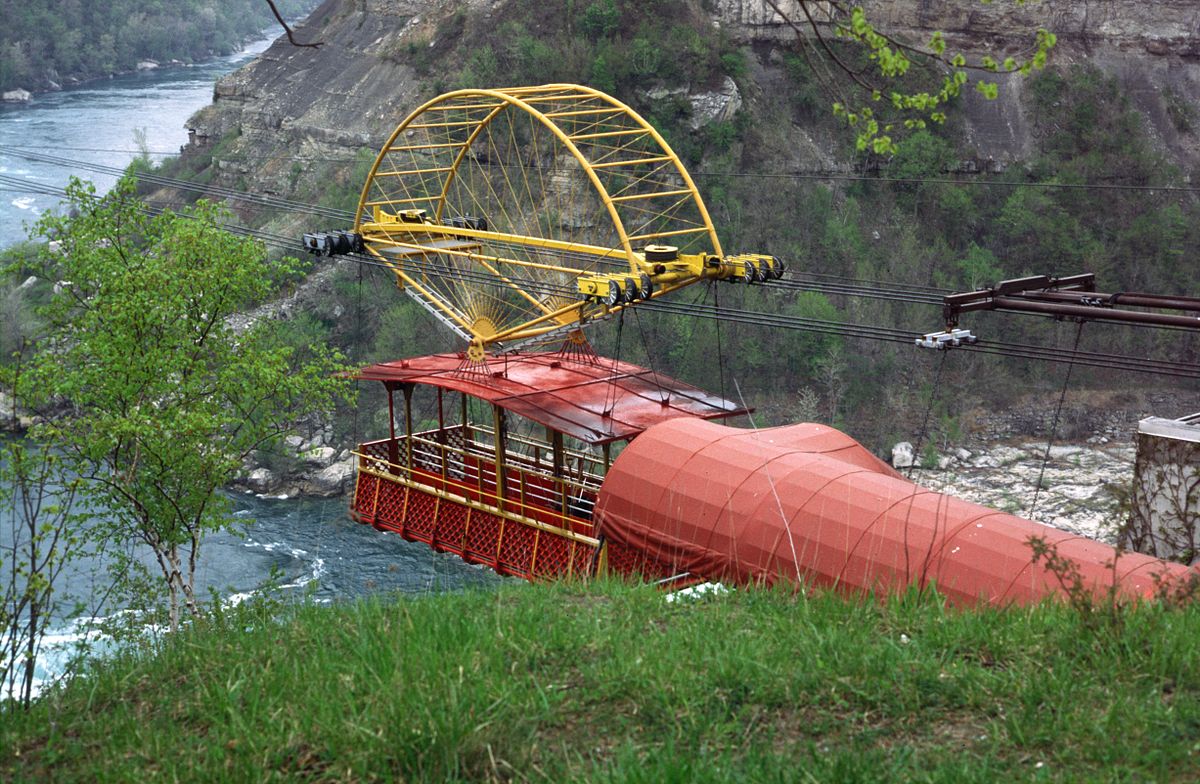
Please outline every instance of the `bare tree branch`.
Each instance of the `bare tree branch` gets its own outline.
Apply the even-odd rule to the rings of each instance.
[[[265,0],[276,18],[285,31],[289,41],[294,47],[319,48],[324,42],[303,43],[299,42],[295,39],[293,31],[283,18],[275,4],[274,0]]]

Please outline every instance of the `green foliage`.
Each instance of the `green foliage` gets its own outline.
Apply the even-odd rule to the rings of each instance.
[[[445,346],[438,330],[442,329],[422,307],[394,289],[390,290],[393,302],[377,316],[378,328],[368,356],[378,361],[389,361],[399,357],[412,356],[444,350]]]
[[[85,79],[134,69],[140,60],[193,60],[234,51],[249,33],[277,23],[263,0],[110,0],[100,3],[77,0],[28,0],[4,3],[4,23],[0,28],[0,91],[20,87],[34,89],[48,86],[46,79],[60,80],[69,77]],[[276,5],[289,18],[314,7],[314,0],[277,0]]]
[[[1189,133],[1195,128],[1196,110],[1187,100],[1168,88],[1163,91],[1163,99],[1168,116],[1177,131],[1181,133]]]
[[[927,443],[921,451],[919,458],[920,466],[923,470],[930,470],[937,467],[939,455],[936,446],[932,443]]]
[[[734,122],[726,121],[715,121],[704,126],[704,136],[710,150],[715,154],[727,151],[739,136],[737,128]]]
[[[30,707],[36,673],[50,625],[63,616],[71,598],[63,593],[60,580],[66,567],[81,554],[84,544],[80,515],[74,506],[79,483],[56,452],[44,446],[11,438],[0,442],[0,517],[5,521],[0,552],[0,716],[13,709]]]
[[[935,135],[927,130],[918,130],[899,144],[888,166],[889,175],[900,178],[944,177],[949,166],[955,162],[957,157],[952,145],[945,139]]]
[[[790,331],[784,341],[788,377],[802,383],[807,379],[814,379],[821,368],[822,361],[840,348],[843,340],[835,334],[826,334],[804,331]],[[784,306],[783,313],[798,320],[825,322],[839,322],[844,320],[844,315],[823,294],[815,292],[800,292],[793,301]]]
[[[589,79],[589,84],[597,89],[611,94],[617,90],[617,74],[604,51],[600,51],[593,62]]]
[[[936,596],[915,591],[888,601],[849,599],[822,590],[741,590],[706,601],[668,604],[656,587],[602,583],[518,585],[416,598],[376,599],[338,606],[228,610],[166,638],[157,652],[124,651],[0,727],[0,776],[11,781],[162,778],[171,780],[330,779],[435,782],[522,778],[551,781],[702,782],[792,781],[801,770],[814,781],[1186,781],[1193,778],[1200,719],[1200,608],[1137,605],[1112,632],[1096,634],[1064,603],[1000,610],[947,609]]]
[[[28,246],[18,246],[6,251],[0,259],[0,265],[9,270],[9,274],[2,277],[3,286],[0,290],[0,365],[13,363],[21,350],[30,343],[40,328],[40,323],[34,311],[36,299],[45,290],[45,284],[35,278],[30,280],[29,270],[22,258],[23,253],[29,250]]]
[[[614,0],[596,0],[587,6],[579,20],[580,28],[585,35],[598,39],[611,37],[617,32],[621,18],[621,11]]]
[[[1032,53],[1023,61],[1009,56],[1000,62],[986,55],[971,63],[963,53],[948,53],[943,33],[935,32],[924,46],[903,42],[876,28],[862,7],[853,7],[847,20],[835,22],[835,35],[848,43],[869,63],[862,70],[838,60],[850,91],[834,103],[834,113],[855,130],[857,150],[892,155],[899,150],[894,136],[945,122],[947,104],[959,96],[963,87],[973,81],[975,90],[991,101],[998,97],[998,84],[985,78],[973,77],[972,73],[984,72],[1027,75],[1045,67],[1049,53],[1057,43],[1056,35],[1043,28],[1036,31]],[[925,80],[913,81],[914,65],[935,66],[937,75],[932,86]]]
[[[991,250],[971,243],[965,256],[957,261],[956,265],[961,273],[961,284],[967,290],[976,290],[993,285],[1002,279],[1003,273],[998,260]]]
[[[788,86],[787,97],[794,110],[802,117],[812,119],[825,114],[828,110],[819,82],[814,76],[807,62],[799,55],[793,52],[786,52],[783,56],[783,66],[789,82]]]
[[[721,69],[725,74],[735,79],[735,80],[746,76],[748,69],[746,57],[745,53],[740,50],[734,50],[721,55],[720,59]]]
[[[684,87],[695,92],[715,86],[726,75],[741,79],[748,71],[747,54],[713,24],[692,0],[661,0],[651,3],[628,0],[554,0],[548,3],[510,3],[485,25],[456,19],[442,26],[436,40],[447,50],[438,54],[439,71],[446,74],[445,84],[458,88],[562,82],[586,84],[622,98],[654,123],[686,161],[697,162],[707,150],[723,151],[733,142],[729,133],[742,134],[744,127],[692,130],[687,122],[691,107],[683,96],[649,97],[661,88]],[[429,47],[419,47],[408,55],[397,55],[415,66],[429,57]]]
[[[1200,246],[1200,206],[1190,194],[1153,190],[1112,190],[1108,185],[1151,182],[1186,185],[1156,153],[1143,120],[1122,119],[1131,110],[1121,90],[1082,67],[1044,72],[1029,83],[1039,131],[1031,160],[1011,162],[1005,175],[965,174],[958,169],[981,154],[955,141],[946,129],[924,129],[904,139],[880,177],[898,179],[824,185],[775,175],[792,137],[771,129],[794,118],[795,107],[783,100],[758,113],[750,137],[718,157],[708,132],[696,151],[705,158],[699,185],[727,252],[754,250],[783,256],[794,271],[854,278],[867,291],[875,280],[964,291],[1026,274],[1096,273],[1101,291],[1150,291],[1185,294],[1194,289],[1185,260]],[[796,390],[807,387],[822,394],[820,413],[825,422],[834,408],[851,434],[878,450],[919,432],[927,398],[918,387],[935,373],[911,347],[845,337],[839,363],[816,366],[811,360],[831,353],[817,333],[724,324],[723,330],[725,390],[737,379],[743,389],[756,388],[755,399],[771,425],[790,421]],[[1051,365],[961,353],[950,356],[939,396],[951,406],[938,414],[959,421],[972,406],[1002,406],[1020,395],[1043,392],[1062,377]],[[722,307],[817,317],[827,322],[882,325],[918,334],[940,328],[942,316],[936,306],[826,294],[826,313],[778,288],[766,288],[757,299],[749,289],[721,287]],[[710,322],[698,320],[689,326],[664,324],[650,342],[656,368],[709,388],[718,386],[711,371],[715,332]],[[970,314],[962,325],[989,339],[1069,348],[1070,336],[1043,319]],[[1084,332],[1083,349],[1168,359],[1191,349],[1150,331],[1088,326]],[[1166,384],[1143,376],[1120,376],[1076,367],[1072,385]],[[1084,120],[1072,120],[1081,112],[1112,130],[1110,139],[1096,139]],[[783,73],[804,75],[801,61],[783,59]],[[687,111],[664,100],[656,108],[664,113]],[[686,146],[690,137],[667,134],[672,146]],[[1086,160],[1100,150],[1103,166]]]
[[[1015,275],[1043,267],[1046,259],[1052,259],[1058,268],[1077,269],[1082,267],[1085,259],[1095,259],[1099,251],[1082,226],[1049,191],[1035,188],[1017,188],[1005,203],[996,220],[996,234],[1005,247],[1004,262],[1006,271]]]
[[[473,52],[458,81],[460,87],[478,86],[489,87],[497,83],[499,69],[498,62],[495,52],[491,46],[483,46]]]
[[[295,417],[327,410],[345,391],[345,382],[332,375],[341,367],[337,354],[320,345],[309,345],[303,353],[273,341],[271,331],[257,325],[236,332],[229,319],[272,293],[275,273],[259,245],[220,228],[229,215],[222,209],[201,201],[189,215],[147,216],[135,195],[134,182],[124,178],[108,195],[97,197],[92,187],[75,180],[68,186],[68,218],[49,214],[37,223],[37,234],[61,242],[62,253],[43,251],[38,276],[63,283],[40,311],[48,332],[30,368],[20,377],[22,397],[42,402],[63,398],[72,404],[71,414],[38,425],[36,436],[60,447],[87,481],[85,487],[91,506],[108,510],[92,527],[94,534],[119,543],[142,542],[152,550],[171,600],[172,624],[177,623],[180,601],[194,612],[193,578],[204,533],[233,525],[226,500],[217,492],[236,475],[245,456],[283,434]],[[285,258],[274,264],[286,269],[296,263]]]

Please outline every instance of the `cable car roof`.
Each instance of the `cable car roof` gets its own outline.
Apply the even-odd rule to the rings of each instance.
[[[537,352],[488,357],[483,363],[468,363],[463,353],[439,354],[375,364],[361,369],[354,378],[381,381],[389,385],[404,383],[425,385],[465,393],[589,444],[601,444],[634,437],[653,424],[683,416],[714,419],[748,413],[753,410],[654,371],[633,364],[605,358],[582,358],[556,352]]]

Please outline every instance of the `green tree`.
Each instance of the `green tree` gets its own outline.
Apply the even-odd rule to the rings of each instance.
[[[59,456],[44,446],[15,439],[0,442],[0,507],[4,529],[4,546],[0,553],[0,712],[16,707],[28,708],[32,698],[36,671],[50,625],[67,601],[59,581],[67,565],[80,555],[82,539],[78,532],[79,515],[74,504],[79,480],[72,476]]]
[[[127,177],[100,198],[91,186],[73,179],[67,190],[67,217],[47,216],[36,225],[37,235],[61,241],[61,252],[44,251],[39,258],[39,276],[59,282],[56,294],[39,310],[48,330],[30,369],[21,376],[27,399],[68,401],[71,412],[36,427],[33,436],[59,447],[74,463],[92,507],[99,510],[91,531],[108,540],[143,543],[153,553],[169,602],[171,627],[177,627],[182,609],[196,614],[195,578],[205,534],[234,524],[227,500],[218,491],[238,473],[245,456],[283,434],[297,417],[328,410],[347,389],[338,355],[319,345],[302,352],[274,343],[263,323],[237,330],[231,317],[272,293],[274,277],[295,273],[296,260],[268,261],[261,245],[223,230],[225,209],[200,201],[188,215],[167,212],[151,217],[136,198],[134,181]]]
[[[986,286],[993,285],[1001,280],[1003,273],[998,260],[990,250],[971,243],[964,257],[957,261],[956,265],[961,273],[963,282],[968,290],[978,290]]]
[[[831,355],[840,353],[843,340],[839,335],[813,331],[789,331],[785,339],[782,351],[789,379],[808,381],[818,378],[821,373],[823,360]],[[801,321],[840,322],[845,320],[845,316],[828,299],[825,295],[817,292],[805,291],[798,294],[793,302],[787,304],[782,311],[785,315]]]
[[[589,5],[584,11],[580,20],[580,25],[584,33],[594,38],[608,38],[615,34],[620,24],[621,12],[614,0],[598,0]]]

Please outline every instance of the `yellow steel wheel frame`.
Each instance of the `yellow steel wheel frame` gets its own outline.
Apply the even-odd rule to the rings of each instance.
[[[631,298],[604,301],[609,279],[625,292],[634,284],[653,297],[700,279],[705,260],[722,258],[721,246],[705,205],[684,165],[659,133],[627,105],[599,91],[579,85],[555,84],[532,87],[460,90],[443,94],[417,108],[398,126],[376,158],[360,197],[356,227],[368,251],[393,268],[401,286],[473,346],[513,345],[578,328],[580,323],[622,308]],[[669,266],[646,261],[645,246],[669,246],[692,263]]]

